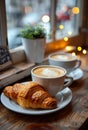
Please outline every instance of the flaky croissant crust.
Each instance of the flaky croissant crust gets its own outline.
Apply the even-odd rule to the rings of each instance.
[[[17,103],[24,108],[32,108],[39,109],[37,108],[46,109],[53,109],[57,107],[57,103],[56,99],[51,97],[44,89],[42,86],[37,83],[31,81],[26,83],[25,84],[17,83],[12,86],[9,86],[5,87],[3,91],[6,96],[11,99],[15,102]]]

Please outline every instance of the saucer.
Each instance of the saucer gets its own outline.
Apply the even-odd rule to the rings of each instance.
[[[69,73],[68,76],[72,77],[74,81],[81,79],[82,79],[83,75],[84,75],[83,71],[79,68]]]
[[[10,99],[4,95],[4,93],[1,94],[1,101],[4,106],[8,109],[15,112],[27,115],[42,115],[52,113],[60,110],[67,106],[71,101],[72,99],[72,93],[71,89],[67,87],[68,88],[63,89],[62,91],[58,92],[56,96],[57,104],[57,108],[49,110],[39,109],[30,109],[32,108],[26,109],[22,108],[22,107]]]

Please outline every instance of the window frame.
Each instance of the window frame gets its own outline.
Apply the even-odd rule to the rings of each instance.
[[[0,0],[0,5],[3,5],[1,6],[0,7],[0,45],[5,46],[3,47],[7,47],[7,31],[6,18],[5,4],[5,0]]]
[[[4,46],[8,48],[7,32],[6,16],[5,1],[6,0],[0,0],[0,5],[3,5],[1,6],[0,7],[0,13],[1,11],[0,15],[0,19],[1,23],[0,28],[1,28],[0,35],[1,35],[0,39],[0,43]],[[63,39],[59,40],[55,40],[55,38],[53,35],[53,41],[47,44],[46,45],[46,49],[45,53],[48,54],[46,53],[50,53],[59,49],[61,49],[65,47],[67,45],[69,45],[69,42],[64,42]],[[11,49],[10,52],[12,56],[13,62],[14,63],[16,63],[23,61],[25,56],[23,47],[21,46],[14,49]],[[51,11],[52,15],[52,19],[56,19],[55,18],[54,16],[56,5],[56,1],[58,0],[53,0],[51,1],[52,5]],[[13,54],[15,55],[19,54],[18,55],[20,54],[18,52],[22,51],[21,52],[23,51],[24,56],[22,57],[20,57],[20,61],[19,62],[19,57],[17,61],[17,57],[15,56],[13,56]],[[69,41],[71,41],[76,38],[79,37],[80,33],[79,35],[79,32],[74,33],[77,35],[71,37]],[[79,21],[82,21],[81,18],[82,20],[82,12],[81,14],[77,20],[78,20],[77,24],[78,22],[79,24]],[[81,1],[78,1],[78,6],[79,4],[82,8],[83,0],[79,0]],[[54,28],[55,22],[54,20],[51,21],[52,28]],[[81,22],[78,26],[78,24],[76,26],[76,27],[81,28],[82,24]],[[55,31],[52,33],[55,34]],[[63,41],[63,46],[62,44]]]

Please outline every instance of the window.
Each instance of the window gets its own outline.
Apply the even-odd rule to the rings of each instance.
[[[80,25],[76,24],[79,22],[78,19],[80,15],[80,9],[79,11],[80,6],[80,2],[79,2],[76,0],[35,0],[14,0],[16,1],[10,0],[5,0],[6,10],[7,28],[8,46],[11,49],[19,46],[22,45],[20,35],[19,37],[19,32],[23,26],[30,23],[33,24],[39,23],[43,24],[47,31],[46,36],[46,43],[50,43],[50,41],[54,40],[58,40],[63,38],[66,37],[70,37],[75,35],[78,33],[78,29]],[[78,7],[79,8],[74,8],[74,7]]]

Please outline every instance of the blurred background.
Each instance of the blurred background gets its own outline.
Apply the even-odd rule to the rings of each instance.
[[[80,28],[82,24],[82,19],[81,21],[82,16],[83,6],[82,0],[5,0],[6,10],[7,29],[8,43],[8,45],[10,49],[15,48],[22,45],[21,40],[19,33],[19,32],[21,29],[23,27],[28,24],[34,24],[38,23],[43,24],[46,30],[46,43],[49,43],[55,40],[58,40],[63,39],[68,42],[68,38],[75,36],[79,33],[79,28]]]

